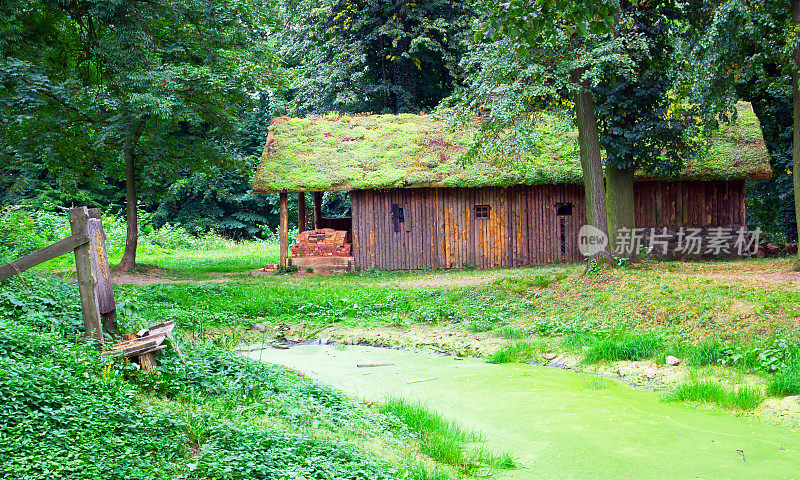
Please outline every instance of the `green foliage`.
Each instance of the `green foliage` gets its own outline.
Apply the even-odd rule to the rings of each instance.
[[[289,265],[287,266],[281,266],[273,273],[276,275],[290,275],[295,273],[298,271],[298,267],[295,265]]]
[[[767,389],[767,395],[780,396],[800,395],[800,361],[787,365],[778,370],[770,382]]]
[[[527,337],[528,333],[526,329],[519,327],[508,326],[505,326],[494,329],[493,333],[499,337],[511,340],[518,340]]]
[[[282,13],[287,26],[282,37],[282,53],[294,75],[289,94],[290,107],[295,114],[324,113],[331,111],[396,113],[417,112],[434,109],[439,101],[450,93],[459,78],[458,62],[471,30],[471,20],[476,16],[470,2],[454,2],[447,0],[435,0],[415,3],[380,0],[369,2],[355,2],[347,0],[302,0],[282,2]]]
[[[690,348],[688,356],[690,362],[693,366],[716,365],[727,363],[733,354],[731,346],[721,342],[713,340],[706,340],[694,345]]]
[[[43,474],[52,479],[107,478],[172,479],[173,462],[183,457],[186,447],[185,439],[175,418],[169,412],[142,408],[136,401],[135,390],[125,383],[115,370],[106,368],[94,349],[70,344],[53,335],[33,333],[6,320],[0,319],[0,395],[4,400],[0,406],[0,415],[4,420],[0,425],[0,470],[3,478],[40,478]]]
[[[675,400],[687,402],[697,402],[715,404],[723,408],[747,411],[752,410],[759,406],[763,401],[764,397],[760,390],[750,387],[740,387],[733,390],[727,389],[716,383],[709,381],[683,384],[678,387],[674,395]]]
[[[33,252],[59,240],[71,234],[66,213],[59,214],[37,210],[31,211],[21,206],[7,206],[0,209],[0,263],[5,263]]]
[[[316,439],[305,436],[263,428],[241,428],[226,426],[212,431],[208,442],[190,467],[199,477],[222,480],[241,480],[281,478],[328,479],[346,479],[351,480],[374,479],[380,480],[397,478],[395,470],[387,463],[370,454],[358,450],[349,444],[325,439]]]

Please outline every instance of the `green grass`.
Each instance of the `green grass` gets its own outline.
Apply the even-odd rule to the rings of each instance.
[[[531,342],[519,341],[505,345],[488,357],[485,362],[494,364],[509,363],[525,363],[531,361],[540,350],[538,346]]]
[[[506,326],[496,328],[493,332],[496,336],[510,340],[519,340],[525,338],[528,334],[526,329],[520,327]]]
[[[146,251],[139,255],[137,261],[144,264],[151,264],[163,269],[178,270],[191,273],[219,273],[247,271],[262,268],[268,264],[278,264],[280,255],[279,244],[272,242],[240,242],[226,241],[219,245],[204,249],[166,249],[159,251]]]
[[[688,352],[688,358],[692,366],[717,365],[730,357],[731,347],[725,343],[714,340],[706,340],[698,343],[687,348]]]
[[[583,360],[589,363],[604,361],[630,360],[636,361],[652,357],[662,349],[664,344],[663,340],[658,336],[654,334],[623,334],[612,337],[601,339],[592,345]]]
[[[467,443],[481,441],[480,435],[473,431],[466,430],[454,422],[447,420],[440,414],[429,409],[422,403],[408,400],[398,397],[390,397],[378,410],[383,413],[394,415],[414,433],[419,440],[421,451],[430,457],[457,468],[463,473],[468,474],[476,473],[480,468],[514,468],[514,461],[509,454],[496,454],[481,447],[470,449]]]
[[[767,394],[774,396],[783,396],[800,395],[800,362],[795,362],[778,371],[771,379],[767,389]]]
[[[688,383],[678,386],[674,395],[675,400],[686,402],[697,402],[717,405],[723,408],[735,410],[749,411],[758,407],[763,402],[764,397],[760,390],[755,388],[745,386],[734,389],[728,389],[717,383],[710,381]]]

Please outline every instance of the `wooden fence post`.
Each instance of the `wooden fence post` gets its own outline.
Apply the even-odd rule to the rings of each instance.
[[[103,335],[101,317],[95,292],[95,281],[92,272],[92,262],[89,243],[76,247],[74,251],[75,255],[77,280],[81,301],[86,336],[94,339],[99,343],[103,343]],[[89,216],[87,207],[72,208],[69,212],[70,225],[73,235],[83,235],[88,236],[88,228]]]
[[[301,233],[306,230],[307,223],[306,206],[305,192],[298,192],[298,231]]]
[[[280,266],[284,268],[288,266],[288,193],[279,193],[280,205]]]
[[[322,228],[321,224],[322,220],[322,211],[321,209],[323,194],[322,192],[314,192],[313,196],[314,204],[314,228],[318,229]]]
[[[119,331],[116,321],[116,306],[110,277],[110,273],[105,242],[106,237],[102,227],[101,212],[99,208],[88,209],[87,233],[88,231],[92,276],[95,283],[94,293],[97,300],[98,309],[102,319],[103,331],[118,335]]]

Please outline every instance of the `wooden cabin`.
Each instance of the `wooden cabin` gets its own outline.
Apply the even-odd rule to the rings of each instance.
[[[486,267],[581,261],[576,234],[586,219],[576,131],[562,120],[547,117],[541,126],[536,151],[509,158],[463,158],[475,135],[469,131],[448,131],[442,123],[429,116],[411,115],[336,116],[307,118],[276,118],[272,124],[260,165],[254,179],[254,192],[281,193],[282,265],[291,263],[286,235],[288,193],[314,192],[315,229],[338,223],[336,229],[346,229],[352,243],[348,265],[360,268],[400,269]],[[749,104],[740,104],[738,124],[723,127],[675,179],[638,176],[635,185],[635,225],[644,229],[670,227],[729,227],[733,230],[745,225],[745,180],[770,177],[768,155],[756,119]],[[320,217],[320,191],[345,190],[350,192],[351,218],[327,220]],[[305,195],[300,195],[301,225],[305,225]]]

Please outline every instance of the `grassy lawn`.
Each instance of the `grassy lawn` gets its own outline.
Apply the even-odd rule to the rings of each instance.
[[[141,240],[137,249],[137,263],[145,265],[152,265],[162,269],[173,270],[176,275],[214,273],[226,273],[247,271],[262,268],[267,264],[278,264],[280,256],[279,244],[267,241],[246,241],[240,242],[216,237],[205,242],[199,242],[193,246],[166,247],[152,244],[146,239]],[[74,269],[74,256],[65,255],[40,265],[39,270],[53,270]],[[110,239],[107,247],[110,266],[117,265],[124,254],[124,241]]]
[[[653,330],[695,341],[708,339],[749,342],[776,336],[794,336],[800,323],[800,291],[768,285],[757,286],[729,279],[708,278],[710,269],[744,272],[771,265],[778,270],[786,265],[784,260],[709,264],[649,264],[592,275],[584,273],[581,265],[535,267],[481,271],[366,272],[329,276],[266,275],[218,284],[198,284],[119,286],[124,295],[136,297],[144,312],[157,311],[180,322],[201,320],[212,325],[239,324],[262,318],[277,321],[319,324],[342,322],[357,325],[429,323],[444,322],[459,323],[476,330],[489,330],[510,325],[546,333],[559,332],[584,326],[605,330],[624,329]],[[168,261],[175,265],[190,263],[190,259],[174,257]],[[198,266],[195,271],[211,268]]]

